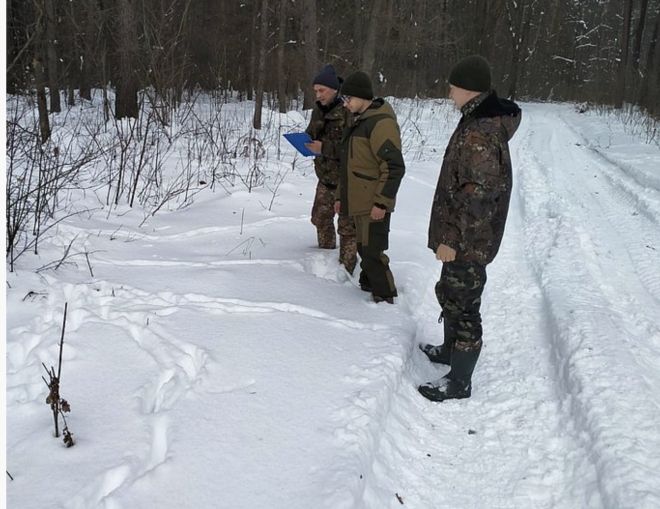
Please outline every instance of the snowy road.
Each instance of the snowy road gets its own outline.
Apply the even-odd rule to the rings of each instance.
[[[336,265],[337,252],[316,250],[308,215],[315,178],[303,165],[290,175],[274,197],[266,190],[205,195],[190,209],[156,215],[141,229],[139,213],[91,216],[63,222],[57,239],[36,266],[57,258],[72,238],[84,239],[95,275],[82,263],[35,275],[27,267],[7,277],[7,468],[16,480],[7,483],[7,507],[136,508],[399,508],[617,508],[660,508],[660,246],[660,150],[623,133],[616,121],[576,113],[567,105],[524,105],[524,120],[513,142],[514,192],[502,250],[489,269],[483,307],[484,349],[475,373],[472,399],[433,404],[420,397],[415,386],[446,371],[430,364],[415,345],[442,340],[433,288],[441,268],[425,245],[428,213],[442,153],[456,116],[431,100],[419,114],[405,100],[397,106],[403,127],[408,169],[392,223],[390,258],[401,296],[394,307],[373,304]],[[69,423],[79,443],[67,451],[50,434],[41,363],[55,364],[64,300],[69,304],[62,391],[73,407]]]
[[[407,495],[412,507],[660,507],[657,476],[660,471],[660,434],[656,423],[660,422],[660,327],[659,271],[660,205],[658,189],[644,186],[654,175],[627,169],[603,157],[559,115],[545,107],[527,106],[525,120],[513,143],[516,183],[503,250],[490,269],[485,298],[485,347],[474,384],[482,390],[472,396],[473,405],[430,405],[419,401],[412,385],[430,375],[422,354],[415,353],[409,363],[393,409],[385,424],[375,462],[385,474],[375,476],[365,491],[365,500],[376,502],[391,486]],[[438,328],[431,325],[418,327],[417,341],[431,341]],[[423,317],[434,312],[431,298],[411,306]]]

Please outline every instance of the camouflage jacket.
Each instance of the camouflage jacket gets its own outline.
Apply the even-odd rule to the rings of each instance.
[[[466,104],[461,110],[463,115],[447,146],[432,205],[427,246],[435,252],[441,243],[457,250],[456,261],[470,261],[485,264],[491,263],[497,253],[503,236],[512,186],[512,171],[508,142],[518,128],[521,118],[520,108],[513,102],[498,98],[494,91],[482,94]]]
[[[340,161],[339,150],[343,131],[350,118],[350,113],[342,105],[341,101],[338,96],[329,106],[324,106],[317,102],[312,112],[311,119],[306,131],[313,140],[318,140],[322,142],[322,154],[314,159],[315,172],[319,180],[327,187],[333,190],[337,188],[339,176],[339,167]]]
[[[394,210],[396,195],[405,171],[405,166],[401,150],[400,131],[394,111],[388,103],[379,98],[374,100],[368,109],[354,118],[353,125],[347,128],[342,139],[340,181],[336,196],[341,202],[341,212],[350,216],[370,214],[373,205],[379,205],[389,212]]]

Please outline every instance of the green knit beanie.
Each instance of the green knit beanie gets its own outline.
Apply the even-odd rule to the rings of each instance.
[[[346,77],[341,87],[341,95],[356,97],[368,100],[373,99],[374,95],[371,81],[369,77],[365,72],[357,71]]]
[[[479,55],[473,55],[463,59],[454,66],[450,72],[449,81],[450,84],[466,90],[478,92],[488,92],[491,88],[491,74],[489,62]]]

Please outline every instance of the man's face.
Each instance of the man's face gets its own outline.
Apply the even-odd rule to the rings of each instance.
[[[337,90],[328,87],[320,84],[315,84],[313,88],[315,93],[316,100],[325,106],[331,104],[337,94]]]
[[[479,92],[475,92],[463,89],[450,84],[449,87],[449,97],[454,103],[457,109],[461,109],[467,102],[478,95],[479,95]]]
[[[343,96],[343,106],[347,109],[352,113],[362,113],[368,108],[372,101],[356,97],[350,96]]]

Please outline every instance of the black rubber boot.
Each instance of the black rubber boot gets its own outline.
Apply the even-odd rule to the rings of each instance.
[[[441,345],[421,344],[420,343],[419,347],[422,352],[426,355],[431,362],[436,363],[447,365],[451,365],[451,348],[446,345],[446,342]]]
[[[418,391],[426,398],[432,401],[441,402],[450,399],[462,399],[471,397],[471,377],[477,362],[480,352],[480,348],[469,351],[463,351],[454,349],[451,355],[451,369],[449,373],[437,381],[427,383],[419,386]]]
[[[439,320],[443,322],[444,330],[444,341],[442,345],[420,344],[419,347],[421,351],[425,353],[431,362],[447,365],[451,365],[451,354],[455,340],[452,336],[451,328],[447,319],[443,319],[443,314],[441,314]]]

